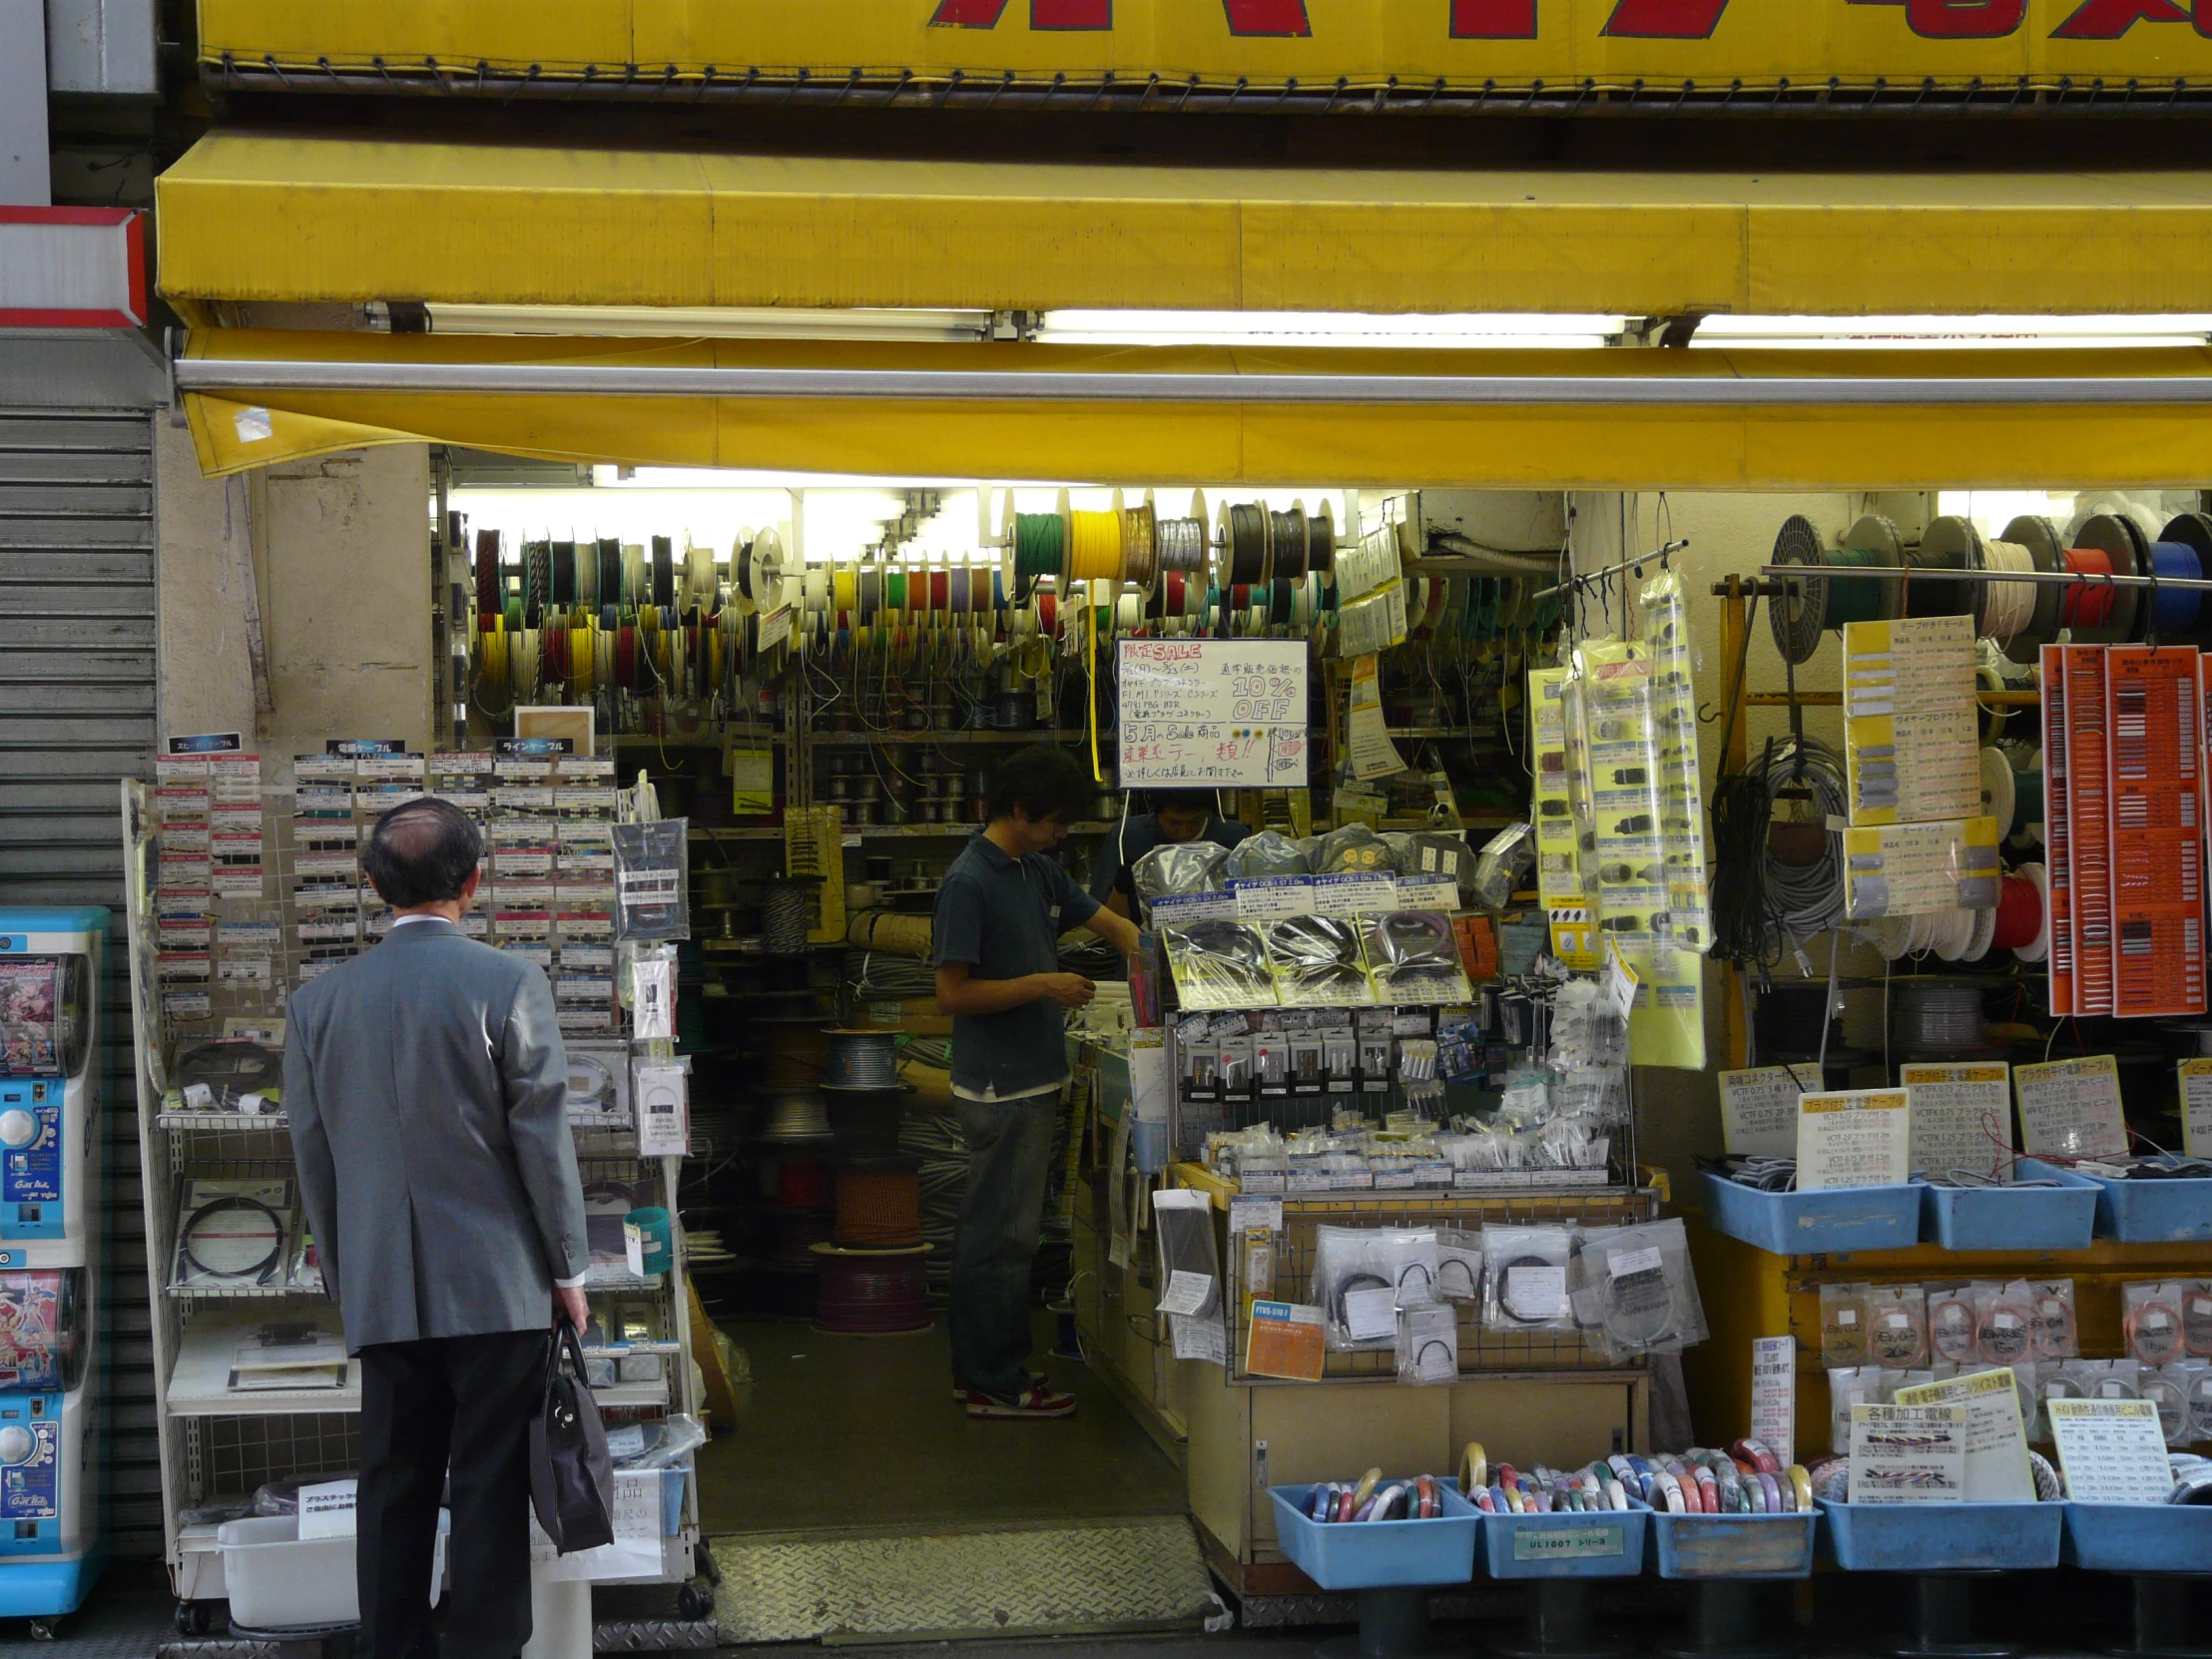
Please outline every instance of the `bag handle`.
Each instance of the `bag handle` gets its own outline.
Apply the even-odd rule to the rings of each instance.
[[[576,1380],[580,1382],[587,1382],[586,1363],[579,1335],[572,1321],[563,1314],[556,1314],[552,1322],[543,1391],[545,1397],[550,1398],[553,1386],[559,1376],[564,1352],[572,1361]]]

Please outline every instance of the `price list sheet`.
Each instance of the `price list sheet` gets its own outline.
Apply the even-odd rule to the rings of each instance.
[[[2110,833],[2115,947],[2113,1011],[2122,1018],[2201,1014],[2207,1006],[2203,930],[2203,838],[2199,813],[2201,760],[2199,654],[2196,647],[2119,646],[2107,649],[2107,729],[2111,745]]]
[[[1845,723],[1851,825],[1861,827],[1966,819],[1980,810],[1975,712],[1974,635],[1971,618],[1951,616],[1890,622],[1848,623],[1844,629]]]

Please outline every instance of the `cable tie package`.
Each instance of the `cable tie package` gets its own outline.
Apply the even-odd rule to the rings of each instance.
[[[2079,1352],[2078,1328],[2073,1281],[2069,1279],[2036,1283],[2030,1286],[2034,1318],[2034,1349],[2037,1360],[2047,1362],[2076,1358]]]
[[[2183,1361],[2141,1370],[2139,1380],[2142,1397],[2156,1407],[2164,1439],[2169,1447],[2184,1448],[2190,1443],[2191,1413],[2191,1385],[2193,1377],[2204,1372],[2201,1364]]]
[[[1521,887],[1533,866],[1535,845],[1532,828],[1526,823],[1509,826],[1486,842],[1477,858],[1470,894],[1476,907],[1502,911],[1511,901],[1513,892]]]
[[[1171,1188],[1153,1192],[1154,1216],[1159,1262],[1159,1312],[1193,1318],[1216,1314],[1220,1307],[1219,1281],[1220,1273],[1209,1204],[1204,1195]]]
[[[1398,1381],[1418,1384],[1456,1382],[1458,1375],[1457,1319],[1454,1310],[1447,1304],[1432,1304],[1400,1309],[1396,1341]]]
[[[1228,920],[1210,920],[1163,927],[1159,936],[1167,952],[1181,1004],[1190,1009],[1251,1007],[1276,1004],[1278,998],[1263,936],[1256,925]]]
[[[1859,1285],[1823,1285],[1820,1290],[1822,1348],[1824,1365],[1833,1370],[1863,1368],[1872,1361],[1872,1307],[1867,1287]]]
[[[2161,1367],[2186,1357],[2183,1286],[2173,1283],[2129,1283],[2122,1286],[2123,1304],[2122,1333],[2128,1352],[2143,1366]]]
[[[618,940],[660,941],[690,938],[688,890],[688,818],[679,818],[611,826],[615,872],[614,937]]]
[[[1925,1292],[1916,1285],[1868,1287],[1870,1336],[1868,1340],[1873,1359],[1886,1367],[1909,1370],[1928,1365],[1930,1356]]]
[[[1936,1359],[1954,1365],[1973,1362],[1978,1356],[1977,1340],[1978,1322],[1971,1286],[1929,1286],[1926,1290],[1928,1325],[1932,1352]]]
[[[1484,1226],[1482,1233],[1485,1269],[1484,1326],[1492,1331],[1571,1334],[1577,1330],[1571,1301],[1569,1276],[1574,1257],[1576,1234],[1572,1228],[1533,1226]]]

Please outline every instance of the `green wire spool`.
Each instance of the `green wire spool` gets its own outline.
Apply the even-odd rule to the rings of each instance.
[[[1794,515],[1781,526],[1770,563],[1805,567],[1805,575],[1788,578],[1798,589],[1772,600],[1768,616],[1778,652],[1793,666],[1809,661],[1817,650],[1823,633],[1854,621],[1887,620],[1895,616],[1894,584],[1837,575],[1836,571],[1854,568],[1895,568],[1899,562],[1894,528],[1885,520],[1861,520],[1841,548],[1824,549],[1818,530],[1802,515]]]
[[[1014,557],[1014,598],[1016,602],[1026,601],[1039,578],[1059,576],[1064,564],[1065,526],[1060,514],[1017,514],[1015,518]]]

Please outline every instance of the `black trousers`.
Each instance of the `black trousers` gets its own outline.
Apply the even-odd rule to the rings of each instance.
[[[437,1514],[450,1463],[449,1597],[442,1650],[455,1659],[514,1659],[530,1636],[528,1423],[541,1402],[548,1339],[542,1330],[369,1346],[360,1349],[363,1448],[357,1499],[357,1578],[361,1616],[359,1659],[412,1659],[436,1651],[430,1640],[430,1595]]]

